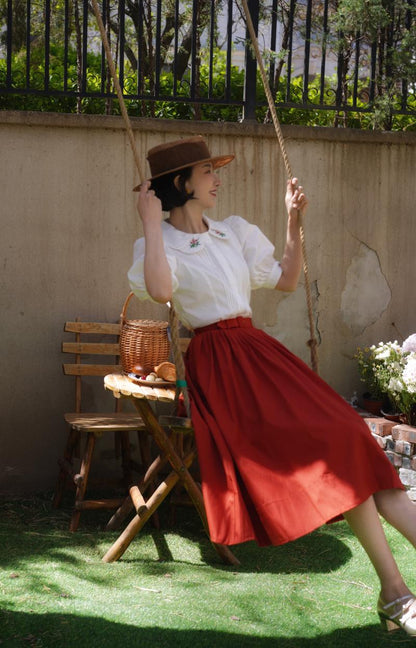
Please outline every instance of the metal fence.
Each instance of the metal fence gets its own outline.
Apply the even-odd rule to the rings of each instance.
[[[362,17],[350,25],[337,10],[338,3],[331,0],[249,0],[249,6],[269,75],[270,86],[286,121],[299,118],[299,110],[335,116],[358,115],[384,109],[384,118],[391,120],[394,115],[416,115],[415,83],[416,75],[415,0],[390,0],[379,25],[371,24],[371,15]],[[196,118],[234,120],[267,118],[267,108],[238,0],[103,0],[101,7],[125,99],[131,114],[159,117]],[[9,108],[117,113],[118,108],[93,12],[86,0],[0,0],[0,108]]]

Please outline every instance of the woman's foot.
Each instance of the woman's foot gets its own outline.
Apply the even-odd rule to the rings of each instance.
[[[377,610],[383,629],[389,631],[394,630],[400,627],[409,635],[416,636],[416,598],[411,594],[407,594],[394,600],[389,603],[384,603],[380,595],[377,605]]]

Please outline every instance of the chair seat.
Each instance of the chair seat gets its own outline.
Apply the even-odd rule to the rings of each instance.
[[[94,433],[100,435],[105,432],[110,431],[133,431],[141,429],[145,429],[142,419],[137,413],[116,412],[112,413],[67,413],[63,416],[68,424],[79,432]]]

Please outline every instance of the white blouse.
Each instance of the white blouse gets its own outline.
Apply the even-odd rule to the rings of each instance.
[[[263,287],[274,289],[282,273],[281,265],[274,258],[274,247],[258,227],[237,216],[231,216],[220,222],[215,221],[204,216],[204,221],[208,227],[207,232],[195,234],[179,231],[167,222],[162,221],[162,231],[166,256],[172,272],[173,302],[179,318],[187,328],[197,328],[225,319],[233,318],[238,316],[251,317],[250,298],[251,290]],[[145,286],[143,265],[145,245],[145,238],[140,238],[135,242],[133,264],[128,273],[129,282],[132,290],[139,299],[150,299]]]

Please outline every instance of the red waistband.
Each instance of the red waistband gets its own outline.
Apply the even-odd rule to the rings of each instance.
[[[221,320],[212,324],[198,328],[194,329],[194,333],[197,334],[212,330],[220,329],[237,328],[247,328],[252,327],[252,319],[247,317],[238,317],[225,320]]]

